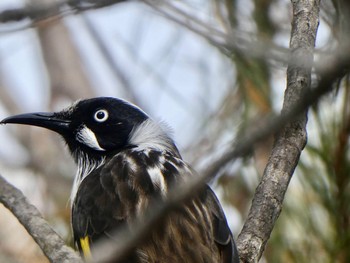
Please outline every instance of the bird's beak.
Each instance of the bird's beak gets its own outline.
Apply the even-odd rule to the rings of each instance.
[[[68,120],[63,119],[57,116],[57,114],[53,113],[44,113],[40,112],[38,113],[32,113],[16,115],[8,117],[4,119],[0,122],[0,124],[22,124],[36,126],[45,128],[56,132],[60,134],[64,134],[70,131],[69,130],[70,121]]]

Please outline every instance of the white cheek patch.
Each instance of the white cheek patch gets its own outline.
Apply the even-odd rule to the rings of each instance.
[[[76,137],[76,139],[80,142],[93,149],[100,151],[105,151],[99,144],[97,139],[93,131],[88,128],[88,127],[84,125],[77,134]]]

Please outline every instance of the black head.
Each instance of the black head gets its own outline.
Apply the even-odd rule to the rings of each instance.
[[[96,98],[78,101],[70,107],[59,112],[49,113],[33,113],[17,115],[3,119],[0,123],[5,124],[10,123],[23,124],[43,127],[54,131],[62,135],[75,158],[80,152],[85,153],[94,158],[98,158],[112,154],[126,147],[132,147],[128,141],[131,131],[149,118],[142,110],[127,102],[119,99],[107,97]]]

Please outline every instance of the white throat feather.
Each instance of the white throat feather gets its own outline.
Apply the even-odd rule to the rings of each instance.
[[[77,156],[76,161],[77,159],[77,164],[78,168],[74,180],[70,198],[71,202],[71,206],[73,206],[76,195],[78,191],[79,187],[82,182],[93,170],[97,169],[102,165],[105,163],[105,157],[103,157],[99,160],[96,160],[90,159],[88,155],[82,152],[80,152]]]

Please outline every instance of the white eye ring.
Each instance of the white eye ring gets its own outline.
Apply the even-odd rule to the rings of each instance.
[[[109,116],[108,113],[108,111],[104,109],[103,109],[96,111],[96,113],[94,115],[94,119],[98,122],[103,122],[107,120]]]

